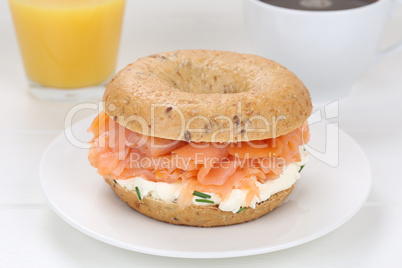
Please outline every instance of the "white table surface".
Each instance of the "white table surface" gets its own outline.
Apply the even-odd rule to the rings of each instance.
[[[261,267],[402,267],[402,177],[399,169],[402,162],[402,51],[384,60],[366,72],[354,86],[351,94],[340,102],[339,126],[353,137],[364,148],[372,167],[373,182],[371,192],[365,205],[349,222],[326,236],[300,246],[277,252],[247,257],[208,260],[180,259],[154,256],[132,252],[108,245],[89,237],[73,228],[57,216],[47,204],[39,184],[38,167],[41,155],[52,139],[63,130],[65,113],[73,106],[38,101],[27,94],[25,78],[11,19],[6,1],[0,0],[0,170],[2,174],[0,192],[0,267],[135,267],[139,266],[166,267],[222,267],[226,266]],[[180,0],[128,0],[118,67],[122,67],[140,57],[157,52],[188,48],[203,48],[229,50],[241,52],[252,52],[242,17],[240,0]],[[398,8],[389,23],[381,47],[391,44],[402,38],[402,9]],[[76,119],[86,116],[89,112],[79,114]]]

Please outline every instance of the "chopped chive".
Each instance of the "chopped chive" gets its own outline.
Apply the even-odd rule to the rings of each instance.
[[[203,198],[211,198],[211,195],[206,194],[198,191],[194,191],[193,194],[195,196],[197,196]]]
[[[117,183],[116,180],[113,180],[114,183]]]
[[[207,203],[214,204],[214,201],[206,199],[195,199],[196,202],[202,202]]]
[[[135,187],[136,192],[139,200],[139,201],[143,200],[141,198],[141,195],[138,187]]]
[[[300,167],[299,172],[300,173],[304,167],[306,165],[304,165]]]
[[[239,213],[245,210],[246,208],[247,210],[247,207],[243,207],[239,209],[236,213]]]

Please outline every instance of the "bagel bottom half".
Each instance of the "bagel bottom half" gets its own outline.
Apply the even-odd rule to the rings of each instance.
[[[273,195],[267,200],[257,204],[255,209],[248,208],[238,213],[220,210],[217,205],[199,206],[193,204],[182,209],[175,203],[168,203],[164,201],[147,196],[139,200],[136,193],[128,190],[114,181],[108,176],[104,176],[105,181],[109,184],[116,194],[130,207],[145,215],[155,219],[173,224],[193,226],[204,227],[224,226],[246,222],[256,219],[270,212],[283,203],[292,191],[295,185],[293,185],[288,189],[279,192]]]

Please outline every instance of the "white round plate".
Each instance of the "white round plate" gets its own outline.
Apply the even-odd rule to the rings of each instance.
[[[68,141],[64,133],[60,134],[48,147],[41,160],[40,173],[42,188],[51,206],[58,215],[77,229],[90,236],[106,243],[133,251],[163,256],[191,258],[218,258],[244,256],[277,251],[305,243],[329,233],[349,220],[363,205],[369,193],[371,181],[370,168],[365,155],[356,142],[339,129],[339,165],[334,168],[310,156],[310,161],[303,170],[294,190],[285,203],[272,212],[254,221],[237,225],[211,228],[202,228],[172,225],[149,218],[133,210],[124,204],[89,164],[87,157],[88,149],[81,149],[74,146]],[[72,126],[73,133],[78,140],[87,141],[92,137],[86,131],[93,118],[88,118]],[[312,145],[315,139],[325,141],[326,130],[325,125],[315,124],[311,129]]]

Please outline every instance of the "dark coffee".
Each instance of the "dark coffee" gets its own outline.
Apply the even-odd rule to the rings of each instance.
[[[379,0],[259,0],[262,2],[276,6],[285,8],[301,10],[318,11],[329,11],[351,9],[356,8],[368,5],[378,1]]]

